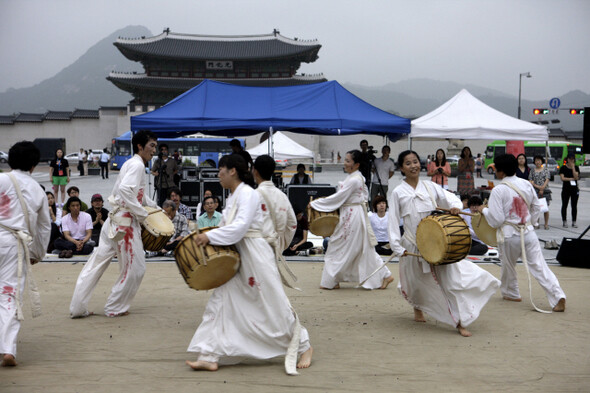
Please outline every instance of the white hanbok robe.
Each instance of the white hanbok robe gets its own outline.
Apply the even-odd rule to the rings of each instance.
[[[257,191],[261,193],[269,206],[269,213],[278,237],[278,249],[282,252],[290,245],[297,227],[297,221],[291,204],[287,196],[280,190],[276,187],[272,181],[263,181],[258,186]]]
[[[22,195],[28,210],[30,226],[26,223],[21,204],[11,180],[6,174],[0,174],[0,224],[16,231],[21,231],[30,235],[32,239],[28,246],[31,260],[42,260],[45,255],[51,231],[51,221],[47,205],[47,198],[44,191],[36,181],[31,177],[30,173],[19,170],[13,170],[12,173],[20,187]],[[22,300],[25,287],[27,268],[23,266],[20,283],[18,279],[18,255],[19,243],[12,232],[0,227],[0,354],[10,354],[16,357],[17,337],[20,327],[20,322],[17,317],[17,302]],[[30,260],[24,260],[23,264],[29,264]]]
[[[501,274],[501,291],[503,295],[512,298],[521,298],[515,267],[518,258],[522,256],[521,237],[519,230],[513,226],[525,225],[524,236],[526,258],[531,275],[537,280],[546,293],[550,306],[554,307],[560,299],[566,297],[555,275],[549,268],[543,256],[538,239],[531,222],[536,222],[540,214],[541,207],[536,192],[530,182],[515,176],[504,177],[503,182],[511,183],[521,191],[529,203],[530,211],[520,195],[509,186],[501,185],[494,187],[490,195],[488,207],[483,209],[483,213],[491,227],[501,228],[504,236],[504,243],[499,242],[498,247],[502,263]]]
[[[220,228],[206,232],[211,245],[236,245],[241,258],[241,265],[235,276],[226,283],[214,290],[207,304],[202,321],[189,344],[188,352],[197,352],[199,360],[214,362],[223,365],[239,363],[242,359],[268,359],[285,355],[298,324],[296,316],[282,286],[273,251],[265,239],[257,236],[268,234],[272,229],[272,224],[268,215],[268,208],[260,200],[259,194],[248,185],[241,183],[227,200]],[[308,331],[301,326],[298,354],[302,354],[310,348]],[[233,206],[237,204],[234,219],[227,225]]]
[[[470,261],[464,260],[451,264],[432,266],[421,258],[410,256],[400,258],[398,288],[406,300],[415,308],[423,311],[442,322],[457,328],[459,323],[465,328],[478,317],[481,310],[500,285],[500,281],[493,276]],[[403,180],[390,194],[389,207],[389,235],[391,248],[395,255],[401,256],[405,250],[414,253],[418,252],[415,242],[415,236],[419,222],[433,211],[436,207],[426,187],[428,187],[438,206],[444,208],[462,208],[462,203],[456,196],[430,181],[420,181],[415,189]],[[403,217],[404,237],[400,237],[399,222]]]
[[[358,170],[348,176],[344,181],[339,183],[337,192],[325,198],[320,198],[311,202],[311,206],[316,210],[322,212],[331,212],[339,209],[339,221],[333,233],[330,237],[329,244],[324,260],[324,267],[321,280],[321,286],[325,288],[333,288],[340,282],[362,282],[384,263],[369,240],[368,227],[370,225],[364,205],[368,197],[368,192],[364,178]],[[382,286],[384,278],[391,276],[389,269],[385,266],[362,285],[367,289],[375,289]]]
[[[142,206],[157,207],[156,203],[150,199],[146,192],[145,165],[142,158],[137,154],[123,164],[109,200],[121,209],[115,213],[115,217],[125,217],[130,218],[131,222],[130,226],[122,226],[114,223],[110,214],[101,230],[99,245],[89,258],[78,278],[70,306],[70,313],[72,317],[79,317],[88,315],[88,303],[95,287],[114,256],[118,257],[120,274],[112,289],[104,309],[105,316],[116,316],[127,311],[142,281],[145,271],[145,255],[141,235],[141,224],[147,216],[147,212]],[[124,239],[117,241],[108,236],[111,229],[115,232],[119,230],[125,232]]]

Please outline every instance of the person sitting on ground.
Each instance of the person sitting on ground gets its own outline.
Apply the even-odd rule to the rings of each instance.
[[[388,223],[388,218],[387,211],[388,207],[386,197],[379,195],[373,199],[373,212],[369,213],[369,217],[372,228],[378,243],[375,247],[376,252],[380,255],[391,255],[393,252],[389,246]]]
[[[472,240],[469,255],[485,255],[488,251],[488,246],[481,241],[477,236],[473,229],[471,221],[472,217],[468,215],[463,215],[462,217],[468,225]],[[464,212],[473,214],[479,212],[479,206],[483,205],[483,202],[479,196],[473,196],[468,199],[467,208],[463,209]]]
[[[182,191],[177,187],[171,187],[168,191],[168,199],[172,200],[176,205],[178,213],[185,216],[189,220],[193,220],[193,215],[191,209],[187,206],[181,202],[182,196]]]
[[[176,205],[172,200],[165,200],[162,207],[170,219],[171,219],[175,229],[175,232],[173,236],[160,252],[162,254],[168,256],[172,256],[173,252],[179,243],[184,238],[189,235],[188,222],[185,216],[181,214],[177,214]]]
[[[49,243],[47,248],[47,252],[51,252],[54,248],[54,241],[61,236],[61,232],[60,227],[61,227],[62,209],[57,208],[54,194],[50,191],[45,191],[47,197],[49,212],[51,220],[51,233]]]
[[[199,229],[202,228],[209,227],[218,226],[222,218],[222,214],[215,210],[216,205],[215,198],[216,197],[210,196],[204,198],[203,204],[205,211],[202,215],[198,218],[197,223]]]
[[[290,184],[313,184],[312,180],[309,175],[308,176],[305,172],[306,169],[304,164],[301,163],[297,165],[297,172],[291,179]]]
[[[89,214],[81,211],[81,202],[79,198],[75,196],[69,198],[66,203],[66,206],[70,212],[62,218],[62,228],[63,238],[59,238],[54,241],[54,246],[60,251],[59,258],[70,258],[73,254],[86,255],[92,253],[95,243],[91,241],[92,229],[92,220]]]
[[[67,189],[68,198],[75,197],[79,198],[79,194],[80,194],[79,188],[75,186],[72,186]],[[81,206],[81,211],[84,212],[89,209],[86,203],[80,200]],[[66,203],[63,207],[63,211],[62,216],[64,216],[69,213],[71,212],[67,210],[67,205]]]
[[[304,255],[309,255],[310,251],[313,247],[313,243],[308,240],[309,223],[307,218],[301,208],[295,207],[295,212],[297,223],[297,227],[294,235],[289,247],[283,251],[283,256]]]
[[[104,200],[101,194],[94,194],[91,199],[91,203],[92,207],[86,210],[86,213],[90,214],[92,221],[93,226],[91,240],[95,242],[97,247],[99,243],[100,234],[102,227],[108,216],[109,211],[103,207]]]

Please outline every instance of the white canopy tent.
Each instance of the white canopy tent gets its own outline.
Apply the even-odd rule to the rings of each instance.
[[[524,121],[507,115],[488,106],[473,96],[467,90],[463,89],[461,91],[441,106],[429,113],[412,121],[410,138],[459,139],[544,141],[548,141],[548,134],[547,127]]]
[[[272,152],[274,151],[274,156],[275,160],[298,160],[307,159],[314,160],[314,153],[310,150],[300,145],[285,135],[281,132],[277,132],[272,135],[272,143],[270,138],[258,145],[252,148],[247,150],[249,152],[253,159],[261,155],[267,154],[273,156]],[[270,147],[271,143],[273,147]]]

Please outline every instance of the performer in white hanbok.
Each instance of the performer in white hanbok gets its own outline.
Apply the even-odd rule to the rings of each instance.
[[[39,294],[32,278],[30,265],[40,261],[45,255],[51,232],[51,221],[47,207],[47,200],[44,191],[30,175],[40,160],[40,151],[32,142],[25,141],[17,143],[10,148],[8,161],[12,171],[0,174],[0,353],[2,366],[16,366],[17,337],[23,317],[22,304],[24,289],[28,280],[29,294],[34,317],[40,314]]]
[[[450,210],[452,214],[458,214],[462,208],[462,203],[457,197],[430,181],[419,181],[420,169],[419,155],[413,151],[403,151],[399,156],[400,169],[406,177],[402,183],[394,189],[390,196],[389,207],[389,232],[390,244],[394,254],[400,256],[398,290],[414,308],[414,319],[418,322],[425,322],[423,311],[438,320],[457,328],[460,334],[467,337],[472,335],[465,327],[472,323],[478,317],[481,310],[500,285],[499,281],[489,273],[471,262],[464,260],[451,264],[432,266],[422,259],[414,256],[408,256],[406,252],[417,253],[416,240],[416,233],[419,222],[439,206]],[[399,221],[403,218],[404,236],[400,238]]]
[[[193,369],[215,371],[219,365],[235,364],[244,359],[268,359],[286,355],[285,366],[288,374],[296,374],[295,365],[299,353],[300,358],[296,368],[307,368],[311,363],[312,351],[307,330],[302,327],[283,289],[273,250],[266,239],[273,230],[267,207],[261,200],[260,194],[244,182],[252,180],[246,164],[240,155],[235,154],[222,157],[219,163],[219,179],[222,186],[232,192],[226,203],[220,228],[198,235],[195,239],[196,245],[231,245],[235,244],[240,255],[241,265],[235,276],[226,283],[214,290],[203,314],[203,320],[192,338],[188,351],[197,353],[197,361],[186,361]]]
[[[145,172],[146,165],[151,159],[156,151],[157,141],[156,135],[150,131],[143,130],[133,135],[132,144],[135,155],[122,166],[109,200],[112,209],[101,230],[99,246],[93,252],[79,275],[70,306],[70,312],[72,319],[89,316],[88,303],[95,287],[114,256],[118,257],[120,274],[105,305],[104,312],[106,316],[114,317],[127,315],[131,303],[142,281],[145,271],[145,254],[141,237],[141,224],[149,214],[142,206],[157,207],[156,203],[149,198],[146,191]]]
[[[359,171],[361,159],[361,152],[356,149],[345,154],[344,169],[349,175],[344,181],[340,182],[336,193],[327,197],[314,200],[309,204],[316,210],[322,212],[331,212],[339,209],[340,217],[334,232],[330,237],[328,249],[325,256],[320,288],[325,289],[339,289],[339,282],[362,282],[381,266],[383,261],[374,248],[377,243],[368,218],[367,204],[368,192],[364,178]],[[384,267],[368,279],[362,286],[367,289],[384,289],[393,281],[393,277],[387,267]]]
[[[495,157],[496,176],[503,181],[491,191],[488,207],[480,206],[479,211],[483,213],[491,227],[498,228],[498,247],[502,263],[501,274],[501,291],[505,300],[520,302],[521,300],[515,267],[519,256],[527,262],[529,272],[539,283],[545,291],[553,311],[561,312],[565,310],[566,297],[555,275],[548,267],[541,250],[538,239],[531,222],[536,222],[540,214],[541,207],[535,190],[529,182],[515,176],[518,164],[516,159],[511,153]],[[524,256],[520,237],[524,235]]]

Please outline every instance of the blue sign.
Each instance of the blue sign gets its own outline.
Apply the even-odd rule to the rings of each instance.
[[[558,98],[552,98],[549,103],[550,107],[553,109],[558,109],[560,105],[560,99]]]

